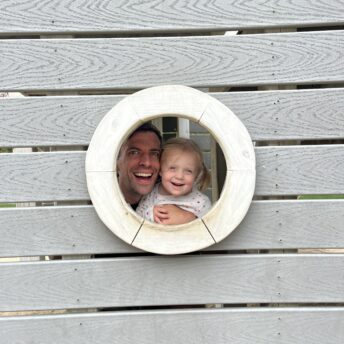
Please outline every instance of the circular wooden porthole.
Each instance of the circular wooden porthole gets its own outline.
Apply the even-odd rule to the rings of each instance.
[[[255,159],[254,150],[251,139],[245,127],[229,108],[214,98],[200,91],[184,86],[159,86],[146,89],[131,95],[122,100],[107,113],[98,126],[92,138],[86,157],[86,172],[87,184],[91,199],[97,213],[106,226],[115,234],[127,243],[146,251],[162,254],[179,254],[199,250],[221,241],[235,229],[244,217],[250,205],[254,191],[255,183]],[[207,129],[215,138],[221,147],[225,157],[227,167],[226,180],[220,198],[212,207],[206,215],[187,224],[171,226],[156,224],[143,219],[135,213],[125,201],[117,183],[116,162],[121,145],[134,129],[145,122],[166,115],[186,118],[198,123]]]

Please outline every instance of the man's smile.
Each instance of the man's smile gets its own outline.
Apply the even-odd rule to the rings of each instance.
[[[154,174],[152,173],[135,173],[133,174],[137,177],[145,177],[145,178],[149,177],[149,178]]]
[[[143,185],[149,185],[155,182],[155,176],[153,181],[154,172],[133,172],[134,177],[138,184]]]

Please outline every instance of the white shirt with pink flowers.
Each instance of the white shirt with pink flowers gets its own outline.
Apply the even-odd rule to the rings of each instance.
[[[155,205],[172,204],[192,213],[199,218],[205,215],[211,207],[211,203],[208,197],[195,188],[189,194],[182,196],[176,197],[168,195],[162,195],[158,192],[159,184],[156,184],[152,192],[142,198],[136,210],[137,213],[142,217],[154,223],[153,216],[153,209]]]

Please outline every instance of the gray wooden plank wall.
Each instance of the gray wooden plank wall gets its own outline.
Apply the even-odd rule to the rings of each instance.
[[[0,40],[0,53],[2,57],[0,68],[0,89],[5,91],[86,90],[94,89],[105,90],[116,88],[134,89],[165,84],[185,84],[196,87],[237,86],[246,86],[278,84],[289,84],[336,83],[344,81],[343,62],[344,30],[229,36],[128,38],[70,39],[44,39]]]
[[[309,255],[296,254],[284,255],[264,254],[258,255],[250,254],[248,255],[210,255],[170,257],[125,257],[120,258],[39,262],[7,263],[0,264],[0,280],[5,292],[0,295],[2,311],[106,307],[157,306],[212,304],[216,303],[229,304],[262,303],[344,303],[344,279],[337,276],[344,263],[344,256],[335,254]]]
[[[120,258],[40,262],[4,263],[0,264],[1,284],[5,292],[0,295],[0,302],[3,311],[106,307],[155,306],[209,304],[282,303],[344,303],[344,276],[337,276],[344,263],[344,255],[287,255],[257,255],[193,255],[174,257],[130,257]]]
[[[70,315],[31,316],[26,318],[26,327],[21,318],[16,317],[0,319],[0,330],[7,335],[5,343],[33,343],[48,342],[54,344],[76,343],[74,344],[112,342],[116,337],[116,342],[123,343],[136,343],[149,344],[153,343],[170,344],[188,344],[211,343],[225,344],[229,343],[242,344],[273,344],[277,343],[286,344],[312,344],[317,343],[336,344],[341,343],[344,333],[344,310],[333,307],[327,308],[316,307],[312,308],[292,308],[252,309],[248,311],[240,309],[206,310],[135,311],[100,313],[96,314]]]
[[[59,255],[96,254],[108,253],[124,255],[141,251],[126,244],[111,233],[99,219],[92,206],[61,206],[57,207],[45,207],[0,209],[0,238],[0,257]],[[279,249],[316,248],[330,248],[334,249],[344,247],[344,233],[342,229],[344,208],[344,200],[280,200],[278,201],[254,201],[247,215],[241,224],[230,236],[220,243],[210,247],[205,251],[217,251],[255,249]]]
[[[344,340],[344,277],[343,273],[344,255],[344,199],[327,199],[326,194],[344,195],[344,131],[344,63],[344,0],[274,0],[266,2],[235,0],[147,1],[67,0],[43,2],[36,0],[3,0],[0,4],[0,92],[22,91],[25,98],[0,98],[0,205],[7,202],[56,202],[55,207],[0,208],[0,319],[1,343],[101,343],[115,340],[119,343],[263,343],[342,344]],[[144,87],[174,83],[203,88],[230,107],[245,124],[256,144],[257,172],[256,198],[241,225],[224,241],[201,252],[179,257],[158,257],[131,247],[115,237],[100,221],[91,205],[83,205],[89,198],[85,182],[84,167],[85,151],[95,128],[106,112],[126,95]],[[16,257],[59,255],[66,259],[40,262],[3,262]],[[11,148],[32,147],[53,152],[11,153]],[[315,194],[324,199],[299,200],[301,194]],[[222,36],[225,30],[242,30],[244,35]],[[320,250],[315,254],[301,254],[302,249]],[[223,309],[205,309],[210,304],[221,304]]]
[[[305,140],[338,139],[344,139],[344,118],[343,114],[344,102],[344,90],[340,88],[330,89],[252,92],[212,93],[210,94],[228,106],[244,123],[254,141],[285,140]],[[106,96],[90,96],[5,98],[0,103],[0,120],[3,128],[0,139],[0,147],[41,146],[88,145],[95,129],[103,116],[125,96],[108,95]]]
[[[238,0],[215,0],[210,2],[202,0],[176,1],[169,0],[159,1],[104,1],[80,0],[75,1],[61,0],[52,0],[47,4],[37,0],[28,1],[24,0],[17,1],[3,0],[0,6],[0,10],[3,14],[0,23],[0,30],[1,34],[83,33],[156,32],[202,30],[212,31],[248,28],[262,28],[300,26],[339,25],[343,23],[344,3],[339,0],[332,0],[328,2],[307,0],[289,1],[276,0],[265,2]]]
[[[342,194],[344,190],[344,177],[343,173],[344,163],[344,145],[332,145],[288,146],[272,147],[256,147],[257,184],[255,191],[255,195],[264,196],[298,195],[303,194]],[[89,200],[84,170],[85,152],[53,152],[51,153],[16,153],[0,154],[0,163],[3,167],[0,172],[0,185],[1,189],[0,202],[66,200]]]

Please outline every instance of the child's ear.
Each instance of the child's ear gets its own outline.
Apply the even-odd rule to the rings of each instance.
[[[162,177],[161,171],[159,171],[159,176]]]
[[[195,179],[194,184],[196,184],[197,185],[200,181],[202,173],[201,171],[200,174],[199,172]]]

